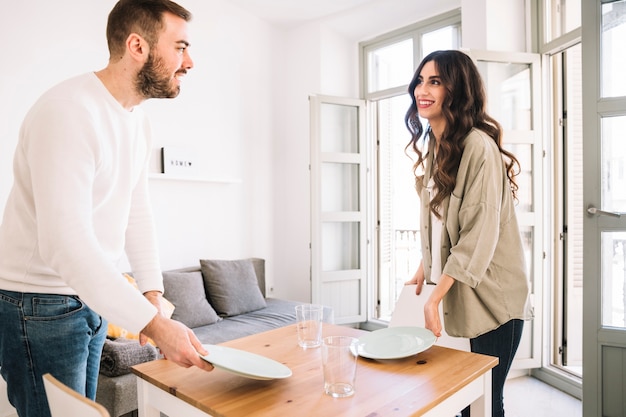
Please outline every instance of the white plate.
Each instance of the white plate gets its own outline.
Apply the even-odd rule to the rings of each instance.
[[[215,345],[205,344],[204,347],[210,353],[200,357],[210,363],[215,367],[228,371],[241,376],[254,379],[265,380],[286,378],[292,376],[292,371],[286,366],[278,362],[263,356],[233,348]]]
[[[437,339],[431,331],[420,327],[393,327],[377,330],[372,332],[359,338],[358,345],[358,354],[363,357],[373,359],[396,359],[411,356],[421,352],[431,347]]]

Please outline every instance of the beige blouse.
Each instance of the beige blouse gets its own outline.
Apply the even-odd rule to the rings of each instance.
[[[441,233],[441,247],[433,248],[429,206],[430,196],[428,186],[431,174],[432,158],[427,159],[425,176],[416,180],[416,188],[421,200],[421,237],[424,271],[427,282],[431,282],[432,260],[432,250],[440,250],[442,272],[454,278],[456,282],[443,299],[444,326],[447,333],[452,336],[473,338],[490,331],[513,319],[531,319],[533,315],[529,302],[529,288],[522,242],[515,212],[514,202],[502,157],[494,141],[484,132],[473,128],[466,138],[458,172],[456,185],[450,197],[446,198],[441,207],[443,211],[443,227]]]

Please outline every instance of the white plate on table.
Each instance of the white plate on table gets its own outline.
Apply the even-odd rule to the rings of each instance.
[[[371,359],[396,359],[403,358],[417,354],[431,347],[437,339],[431,331],[421,327],[405,326],[380,329],[358,338],[358,354],[363,357]]]
[[[216,345],[205,344],[204,347],[210,353],[200,357],[210,363],[215,367],[248,378],[262,380],[278,379],[290,377],[293,373],[287,366],[269,358],[256,354],[237,349]]]

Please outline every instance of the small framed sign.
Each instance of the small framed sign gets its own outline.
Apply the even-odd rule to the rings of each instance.
[[[161,147],[162,165],[162,173],[166,174],[187,175],[194,175],[196,172],[196,156],[192,150],[167,147]]]

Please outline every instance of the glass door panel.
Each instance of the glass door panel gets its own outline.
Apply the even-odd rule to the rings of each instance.
[[[601,75],[602,97],[611,97],[626,96],[626,65],[626,55],[624,52],[624,42],[626,38],[626,1],[609,2],[602,5],[601,63]]]
[[[619,212],[626,212],[626,187],[624,186],[626,178],[626,141],[624,138],[624,132],[626,132],[626,116],[619,116],[617,117],[606,117],[602,118],[601,126],[602,136],[602,204],[603,210]]]
[[[626,1],[596,0],[582,2],[583,12],[582,60],[583,64],[584,153],[583,160],[584,182],[584,285],[583,304],[584,308],[583,347],[584,360],[583,411],[584,416],[610,416],[625,415],[624,393],[626,389],[626,327],[624,323],[624,242],[626,238],[626,194],[624,190],[624,167],[626,163],[626,151],[623,143],[626,130],[626,86],[623,77],[626,67],[624,44],[626,37]]]
[[[542,170],[543,144],[540,130],[541,124],[540,81],[540,62],[538,54],[504,53],[470,50],[469,54],[476,62],[484,82],[487,96],[488,113],[500,123],[503,129],[503,147],[513,153],[519,161],[521,170],[516,179],[519,189],[516,209],[523,241],[531,290],[530,300],[535,312],[535,320],[526,323],[513,368],[534,368],[540,366],[541,338],[541,317],[542,271],[543,247],[542,243],[543,229],[542,215],[545,209],[542,203]]]
[[[359,268],[361,256],[358,243],[360,239],[359,223],[355,222],[324,222],[322,226],[322,271],[326,272],[330,271],[355,270]]]
[[[563,335],[562,364],[566,370],[578,377],[582,377],[583,288],[583,218],[584,214],[583,193],[583,156],[582,111],[582,48],[579,43],[563,52],[564,101],[564,147],[563,151],[564,169],[564,206],[563,215],[565,220],[563,233],[566,237],[564,241],[563,307]]]
[[[505,143],[504,148],[513,153],[520,162],[521,167],[521,171],[516,177],[516,181],[519,188],[517,194],[518,200],[517,205],[517,209],[520,214],[522,212],[529,213],[533,211],[534,204],[533,181],[533,150],[534,146],[530,144],[509,144]]]
[[[520,226],[520,232],[522,239],[524,254],[526,261],[527,268],[530,270],[534,270],[535,266],[534,263],[533,250],[534,250],[533,246],[535,239],[534,228],[531,226]],[[535,293],[533,286],[536,282],[532,281],[530,282],[531,286],[530,289],[531,293]]]
[[[477,64],[485,85],[487,97],[488,113],[500,123],[503,129],[503,147],[513,153],[520,163],[520,171],[516,178],[518,189],[516,206],[531,288],[531,298],[536,295],[539,264],[534,260],[539,256],[540,236],[538,241],[536,230],[540,229],[539,212],[535,203],[538,199],[538,180],[541,176],[538,169],[540,158],[538,151],[541,147],[538,140],[539,135],[534,132],[536,125],[537,112],[535,99],[537,86],[533,85],[533,64],[538,71],[536,57],[527,57],[520,62],[504,59],[477,59]],[[537,367],[539,362],[537,342],[532,337],[541,329],[530,322],[525,327],[523,336],[519,346],[514,367]],[[501,58],[507,58],[504,53]]]
[[[376,318],[389,321],[403,285],[416,271],[421,259],[421,250],[419,224],[419,201],[415,188],[415,181],[413,171],[413,160],[407,156],[405,150],[410,137],[404,123],[404,116],[412,101],[407,93],[402,95],[376,101],[379,144],[377,159],[378,173],[377,195],[378,213],[378,296],[379,303]]]
[[[321,167],[321,185],[322,187],[321,202],[323,212],[338,212],[343,211],[350,212],[359,211],[359,188],[360,184],[359,177],[359,164],[337,163],[332,163],[324,162]]]
[[[625,289],[626,281],[625,277],[626,273],[626,232],[603,232],[602,235],[602,302],[602,326],[609,327],[626,329],[625,306],[626,308],[626,294]]]
[[[487,100],[490,114],[500,123],[505,130],[533,130],[532,117],[532,89],[530,65],[517,63],[479,61],[478,66],[487,87]]]
[[[618,117],[604,117],[601,122],[602,140],[602,197],[602,206],[604,211],[626,213],[626,188],[624,184],[626,180],[626,142],[623,137],[626,130],[626,115]],[[607,327],[626,328],[624,318],[626,302],[625,296],[626,252],[626,232],[603,232],[601,240],[602,250],[601,256],[602,274],[602,325]]]
[[[549,364],[575,378],[577,384],[581,382],[582,373],[583,269],[583,176],[582,93],[582,69],[581,44],[576,44],[552,56],[549,61],[552,78],[552,119],[551,124],[554,150],[553,171],[555,191],[552,195],[552,221],[555,246],[553,257],[554,272],[552,279],[552,333],[550,341],[550,360]]]
[[[358,108],[331,103],[323,103],[320,108],[321,114],[321,118],[325,122],[320,126],[321,132],[320,138],[321,140],[321,152],[352,153],[359,153]]]

